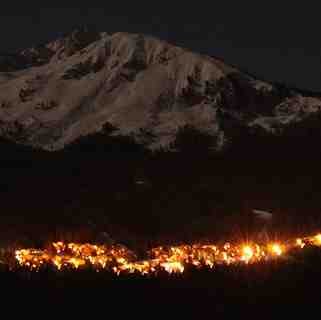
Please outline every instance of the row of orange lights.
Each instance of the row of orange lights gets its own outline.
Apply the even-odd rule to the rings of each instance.
[[[238,244],[234,244],[226,243],[221,246],[206,244],[184,245],[153,248],[148,254],[149,258],[138,262],[136,255],[125,247],[120,245],[112,246],[57,242],[53,243],[49,248],[43,250],[33,249],[20,249],[15,252],[15,257],[19,266],[26,268],[32,271],[37,271],[46,266],[51,266],[60,271],[66,269],[71,269],[76,270],[80,268],[91,267],[97,270],[109,270],[117,274],[126,273],[153,274],[163,271],[170,273],[183,273],[187,266],[193,266],[197,268],[213,268],[217,265],[244,264],[252,264],[279,258],[288,254],[291,250],[296,249],[302,250],[310,245],[317,246],[321,246],[321,233],[310,237],[299,238],[292,241],[261,244],[254,243]]]

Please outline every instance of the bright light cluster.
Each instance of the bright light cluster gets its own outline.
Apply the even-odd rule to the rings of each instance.
[[[98,271],[101,270],[108,270],[117,274],[128,273],[136,273],[145,275],[158,273],[162,271],[170,274],[177,273],[183,273],[189,265],[198,268],[208,268],[213,269],[217,265],[244,264],[251,264],[276,259],[287,254],[294,249],[303,249],[310,245],[321,246],[321,233],[314,236],[302,238],[300,238],[282,243],[278,242],[263,244],[252,243],[250,242],[238,244],[226,243],[220,246],[216,245],[202,244],[161,247],[154,248],[148,254],[149,258],[142,261],[137,261],[135,254],[123,246],[119,245],[115,246],[111,246],[57,242],[53,243],[49,248],[44,250],[32,249],[23,249],[15,251],[15,256],[19,265],[33,271],[37,271],[45,267],[52,267],[59,271],[68,269],[75,270],[87,267],[91,267]]]
[[[31,269],[32,270],[38,270],[42,267],[51,265],[60,270],[69,268],[73,269],[77,269],[84,266],[91,266],[98,270],[99,269],[104,269],[111,268],[119,264],[126,263],[136,259],[135,255],[125,247],[120,245],[107,247],[102,245],[82,244],[71,243],[67,244],[63,242],[54,242],[49,248],[44,250],[32,249],[27,249],[17,250],[15,255],[16,259],[20,265]]]

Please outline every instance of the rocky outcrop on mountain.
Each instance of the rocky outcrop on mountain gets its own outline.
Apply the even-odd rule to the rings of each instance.
[[[307,94],[298,90],[259,80],[215,58],[194,53],[154,38],[138,34],[118,33],[110,34],[97,32],[86,28],[80,28],[68,35],[50,43],[25,50],[14,55],[0,55],[0,135],[24,144],[51,150],[60,149],[81,137],[100,131],[107,123],[118,129],[113,134],[131,135],[151,149],[171,148],[181,128],[190,127],[213,138],[213,149],[222,150],[230,140],[228,128],[239,125],[252,131],[262,130],[268,134],[279,134],[291,124],[304,121],[321,110],[321,96]]]
[[[0,72],[9,72],[21,70],[32,67],[40,66],[56,60],[67,58],[94,42],[100,39],[102,35],[86,27],[81,27],[76,29],[70,34],[47,44],[44,44],[29,48],[13,54],[0,54]]]

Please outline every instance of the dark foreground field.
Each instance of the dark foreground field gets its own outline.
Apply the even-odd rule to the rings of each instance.
[[[282,237],[287,235],[312,234],[321,226],[320,209],[321,187],[320,153],[315,147],[320,140],[307,144],[302,140],[299,148],[297,139],[290,139],[294,143],[285,151],[285,141],[247,142],[246,147],[233,149],[223,156],[209,155],[196,139],[192,153],[189,145],[179,153],[161,153],[152,155],[131,142],[120,148],[119,142],[98,136],[95,144],[91,138],[58,153],[47,153],[33,150],[1,141],[2,155],[0,162],[0,193],[1,197],[0,238],[4,246],[10,244],[40,247],[52,238],[56,238],[66,230],[77,234],[76,241],[88,241],[87,228],[95,235],[107,231],[116,242],[120,242],[131,248],[146,242],[152,244],[200,239],[234,239],[230,236],[250,234],[263,226],[252,223],[252,209],[258,208],[273,212],[273,219],[269,228]],[[43,318],[57,311],[61,319],[65,318],[64,307],[74,312],[89,312],[92,320],[94,313],[101,313],[103,318],[124,318],[128,313],[132,319],[144,317],[157,318],[161,314],[170,320],[174,318],[173,309],[181,314],[176,319],[182,319],[186,315],[199,320],[204,313],[210,319],[230,316],[260,319],[271,314],[280,315],[279,311],[295,314],[299,311],[305,316],[315,310],[317,319],[321,309],[321,254],[318,248],[282,263],[244,267],[218,268],[214,271],[189,271],[179,276],[162,275],[156,278],[144,278],[137,276],[123,276],[118,278],[112,274],[89,271],[56,273],[49,271],[32,274],[2,270],[0,274],[1,308],[11,302],[15,307],[10,314],[21,311],[26,319],[39,314]],[[235,146],[244,146],[243,142]],[[39,312],[45,306],[45,312]]]
[[[182,275],[168,275],[164,274],[157,277],[144,277],[132,275],[119,277],[105,272],[98,273],[90,270],[58,273],[49,270],[36,273],[28,273],[20,271],[15,273],[4,270],[0,275],[1,288],[3,295],[1,302],[5,305],[4,301],[13,301],[16,305],[25,306],[20,310],[26,315],[33,315],[42,314],[39,310],[46,308],[46,313],[57,312],[62,316],[65,308],[76,313],[90,313],[92,317],[97,313],[105,314],[107,319],[115,314],[119,318],[123,318],[127,315],[133,318],[165,316],[171,319],[179,312],[179,319],[188,316],[197,319],[205,315],[211,318],[215,316],[236,316],[242,318],[264,318],[269,315],[294,314],[307,315],[314,311],[317,319],[321,306],[321,250],[317,248],[312,248],[305,252],[297,254],[288,260],[265,264],[246,266],[218,267],[213,271],[206,271],[188,270]]]
[[[321,226],[321,188],[320,152],[316,147],[321,139],[313,140],[309,145],[304,138],[292,137],[285,141],[276,139],[256,139],[247,136],[222,154],[208,152],[207,137],[200,137],[193,132],[183,134],[177,144],[179,152],[151,152],[126,137],[112,137],[102,134],[82,139],[70,147],[58,152],[46,152],[32,149],[0,140],[1,153],[0,164],[0,242],[2,246],[13,241],[28,241],[29,245],[35,246],[37,241],[47,241],[58,234],[75,233],[78,238],[84,228],[96,235],[106,231],[115,241],[138,246],[141,239],[149,241],[190,241],[208,238],[213,241],[218,238],[229,239],[235,235],[260,230],[253,218],[253,209],[261,209],[274,213],[268,230],[286,235],[308,234]],[[235,134],[239,140],[242,134]]]

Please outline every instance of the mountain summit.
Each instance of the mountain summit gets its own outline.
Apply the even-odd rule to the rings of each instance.
[[[0,135],[23,144],[50,150],[60,149],[81,137],[100,131],[105,124],[110,124],[117,129],[115,134],[132,135],[137,141],[141,141],[151,148],[169,147],[175,140],[180,128],[191,127],[213,138],[213,148],[222,149],[229,140],[228,128],[234,125],[272,135],[280,134],[289,127],[305,121],[319,114],[321,107],[321,96],[316,95],[259,80],[252,76],[215,58],[195,53],[149,36],[119,32],[112,34],[97,32],[87,28],[79,28],[68,35],[47,44],[27,49],[17,53],[0,55]]]

